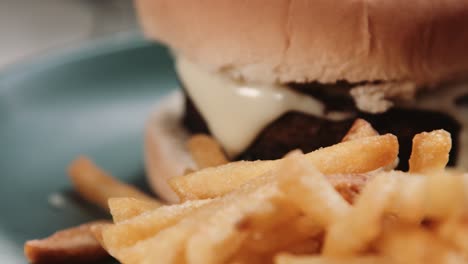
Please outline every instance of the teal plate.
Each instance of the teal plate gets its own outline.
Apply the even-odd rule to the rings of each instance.
[[[170,55],[163,47],[146,42],[138,33],[93,42],[78,49],[64,51],[13,66],[0,73],[0,263],[26,263],[23,253],[23,243],[28,239],[44,237],[58,230],[104,216],[102,212],[79,199],[73,192],[66,173],[66,166],[79,154],[89,155],[98,164],[119,178],[146,189],[142,152],[142,136],[145,119],[158,99],[177,85]]]

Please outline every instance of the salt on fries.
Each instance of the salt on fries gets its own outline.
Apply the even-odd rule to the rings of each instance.
[[[129,218],[102,229],[104,247],[122,263],[201,263],[205,264],[226,263],[330,264],[357,263],[466,263],[468,254],[468,233],[466,200],[468,196],[468,175],[459,174],[447,176],[444,170],[451,144],[449,135],[440,130],[417,135],[414,142],[412,173],[397,171],[375,170],[395,161],[398,144],[392,135],[377,136],[372,133],[360,133],[358,128],[347,142],[307,154],[293,152],[281,160],[230,164],[204,169],[178,179],[176,183],[182,183],[183,199],[194,199],[175,205],[166,205]],[[352,199],[346,198],[337,186],[340,181],[362,183]],[[112,202],[113,206],[117,206],[119,200],[126,202],[121,198]],[[421,157],[429,153],[432,157]],[[234,180],[240,174],[241,180]],[[210,199],[196,200],[201,197]],[[218,186],[221,191],[215,191]]]
[[[429,133],[425,132],[416,135],[413,139],[413,147],[412,154],[409,161],[410,171],[412,173],[420,173],[428,175],[437,175],[443,173],[449,159],[449,152],[451,148],[451,138],[449,133],[443,130],[437,130]]]
[[[24,249],[25,255],[30,263],[44,264],[49,263],[86,263],[93,262],[105,259],[108,255],[106,251],[102,248],[100,244],[95,238],[92,229],[95,228],[100,228],[111,223],[107,221],[95,221],[75,227],[57,232],[49,237],[44,239],[32,240],[26,242]]]
[[[380,135],[379,134],[374,128],[373,128],[371,124],[366,121],[362,119],[356,119],[355,121],[345,136],[343,137],[342,142],[363,138]]]
[[[135,198],[131,197],[118,197],[114,198],[110,198],[108,201],[108,206],[114,222],[121,222],[142,214],[145,212],[153,210],[161,206],[160,204],[152,201],[146,200],[139,200]]]
[[[414,136],[409,172],[394,171],[389,167],[397,160],[398,144],[396,137],[390,134],[380,136],[367,121],[357,120],[341,143],[306,154],[296,151],[279,160],[226,163],[224,155],[214,141],[206,136],[197,137],[187,144],[200,170],[192,172],[171,181],[171,185],[184,203],[165,205],[114,179],[83,157],[73,163],[70,170],[71,177],[78,191],[86,199],[101,206],[107,206],[113,218],[113,224],[101,223],[78,228],[60,232],[44,240],[27,242],[24,253],[35,263],[49,259],[56,252],[62,257],[79,256],[73,260],[79,260],[82,253],[73,255],[77,247],[60,251],[62,247],[73,245],[69,240],[70,235],[87,236],[89,243],[103,245],[94,249],[104,253],[103,249],[123,263],[226,264],[261,263],[294,264],[390,263],[466,263],[468,259],[468,211],[466,205],[468,197],[468,174],[450,172],[445,169],[451,145],[450,135],[442,129]],[[37,249],[42,245],[50,245],[49,255]]]
[[[305,155],[309,163],[321,172],[325,174],[331,174],[340,173],[344,174],[357,173],[363,173],[375,170],[394,162],[397,157],[398,151],[398,143],[397,139],[394,135],[388,134],[387,135],[368,137],[352,140],[314,151]],[[205,169],[189,174],[171,179],[169,183],[182,200],[211,198],[226,194],[252,179],[277,168],[281,160],[275,160],[273,161],[244,161],[234,162],[224,165]]]
[[[191,137],[187,142],[187,147],[193,159],[197,165],[199,170],[200,169],[222,165],[228,163],[228,160],[225,155],[221,147],[218,142],[211,137],[207,135],[203,134],[198,134]]]
[[[145,194],[136,188],[119,181],[98,167],[87,157],[78,157],[70,166],[68,172],[75,189],[83,198],[94,204],[106,209],[108,208],[108,199],[116,197],[131,197],[152,202],[158,205],[162,204],[153,198]]]

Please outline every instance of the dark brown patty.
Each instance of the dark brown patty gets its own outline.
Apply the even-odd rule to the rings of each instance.
[[[304,152],[308,152],[340,142],[354,121],[354,119],[339,121],[331,121],[297,112],[288,112],[264,128],[247,150],[235,159],[240,160],[275,159],[280,158],[290,151],[296,149],[300,149]],[[342,103],[340,108],[346,105],[345,109],[354,111],[357,117],[367,120],[380,134],[391,133],[398,137],[400,145],[400,162],[397,169],[408,170],[408,161],[411,151],[412,139],[415,134],[425,131],[430,131],[443,128],[452,134],[452,149],[450,155],[449,165],[455,165],[457,157],[460,126],[453,118],[446,114],[438,112],[394,108],[382,114],[371,114],[360,112],[348,103],[349,98],[339,97]],[[183,122],[186,128],[192,133],[210,133],[206,123],[190,99],[186,95],[186,109]],[[337,106],[331,105],[331,109],[337,109]],[[328,102],[336,102],[327,97]]]

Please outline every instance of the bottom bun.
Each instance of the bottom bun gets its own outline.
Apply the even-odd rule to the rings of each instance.
[[[147,175],[151,188],[163,199],[171,203],[179,202],[179,198],[173,191],[167,182],[170,178],[183,175],[185,170],[189,168],[195,168],[194,163],[186,148],[185,143],[189,136],[181,124],[182,117],[184,109],[183,104],[183,96],[181,91],[175,91],[162,99],[151,115],[146,125],[145,132],[144,152]]]

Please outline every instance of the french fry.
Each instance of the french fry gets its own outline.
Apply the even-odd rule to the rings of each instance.
[[[231,215],[229,210],[225,211],[222,209],[230,208],[235,212],[239,212],[234,205],[238,202],[244,205],[242,211],[250,208],[248,203],[263,196],[267,197],[276,193],[271,183],[272,176],[265,175],[254,179],[233,192],[218,198],[187,215],[178,222],[161,231],[152,237],[120,250],[110,250],[111,254],[123,263],[180,263],[180,257],[190,255],[186,252],[184,253],[185,246],[189,238],[193,236],[195,232],[206,230],[200,226],[205,226],[209,219],[230,220],[225,217],[219,212],[226,212],[226,215]],[[240,234],[237,230],[229,229],[219,234],[222,238],[227,234]],[[231,250],[239,245],[234,242],[239,242],[237,236],[229,246]],[[230,255],[227,248],[222,252],[218,252],[224,258]],[[211,249],[210,244],[207,244],[202,250]],[[233,223],[236,229],[236,224],[242,220],[238,219]],[[217,230],[218,225],[213,228]],[[122,235],[126,232],[124,228]],[[263,191],[258,189],[263,187]],[[138,217],[129,221],[134,221]],[[220,225],[224,225],[221,220]],[[218,217],[213,218],[214,214]]]
[[[466,205],[464,180],[463,177],[455,176],[450,177],[445,175],[435,174],[427,177],[426,195],[425,200],[426,216],[435,220],[439,220],[450,217],[452,215],[458,213],[464,209]]]
[[[291,205],[290,201],[285,201],[281,199],[273,199],[269,202],[269,206],[258,207],[260,208],[254,212],[245,215],[240,221],[236,223],[236,228],[241,231],[254,232],[252,231],[260,232],[267,231],[272,229],[283,223],[290,221],[298,217],[301,213],[298,209]]]
[[[344,142],[357,139],[366,138],[364,137],[378,136],[379,134],[372,126],[371,124],[366,121],[362,119],[358,118],[359,119],[356,119],[352,126],[345,136],[343,137],[342,142]]]
[[[398,192],[390,203],[388,210],[388,212],[397,215],[398,219],[403,222],[415,224],[419,224],[423,219],[426,214],[425,206],[427,183],[425,177],[419,176],[409,175],[402,173],[392,172],[387,174],[390,177],[399,177],[404,178],[404,184],[401,184]]]
[[[413,139],[413,144],[411,156],[409,162],[409,169],[410,173],[416,173],[428,175],[432,175],[443,174],[446,165],[447,165],[449,158],[449,154],[451,147],[451,137],[449,133],[444,130],[436,130],[431,132],[425,132],[415,135]]]
[[[465,212],[457,215],[453,215],[443,222],[437,229],[437,235],[446,241],[451,244],[467,256],[468,254],[468,217]]]
[[[351,207],[329,182],[325,176],[308,163],[304,155],[294,153],[287,156],[283,161],[283,165],[278,170],[278,174],[282,176],[280,180],[280,187],[294,204],[298,207],[307,215],[316,221],[320,225],[325,227],[345,215]]]
[[[388,134],[387,135],[364,138],[341,143],[306,154],[308,161],[324,174],[331,174],[340,173],[344,174],[369,172],[392,163],[396,159],[398,152],[398,142],[395,136]],[[270,171],[276,169],[280,160],[272,161],[245,161],[235,162],[216,167],[208,168],[186,175],[174,178],[169,181],[170,185],[182,200],[211,198],[223,195],[237,188],[241,185],[253,178],[257,177]]]
[[[237,162],[201,170],[176,179],[172,183],[182,200],[194,199],[178,205],[163,206],[150,200],[141,200],[137,198],[111,198],[108,204],[116,224],[95,224],[88,228],[88,234],[94,242],[101,245],[122,263],[212,264],[225,263],[230,264],[265,263],[292,264],[321,264],[362,263],[366,264],[447,263],[468,263],[468,174],[458,173],[449,174],[445,168],[450,147],[450,136],[443,130],[415,136],[410,173],[381,169],[395,161],[399,146],[393,135],[375,136],[375,130],[365,121],[357,120],[342,143],[306,154],[292,152],[283,159],[271,161]]]
[[[129,219],[155,209],[161,207],[161,203],[150,200],[141,200],[133,198],[125,197],[121,197],[117,198],[110,198],[108,201],[108,206],[111,214],[113,218],[114,223],[118,223]]]
[[[226,262],[228,264],[261,264],[270,263],[272,262],[271,257],[272,256],[258,254],[258,252],[251,252],[247,250],[243,250],[238,252],[237,252],[235,256],[231,259]]]
[[[209,200],[198,200],[196,201],[189,201],[182,204],[162,206],[152,211],[132,218],[126,221],[124,221],[103,230],[102,234],[105,247],[114,251],[125,247],[129,247],[142,240],[144,240],[156,234],[163,229],[175,224],[183,218],[191,213],[195,210],[205,205],[211,201]]]
[[[143,233],[147,240],[141,240],[141,237],[138,237],[139,242],[129,247],[122,247],[120,242],[116,244],[117,248],[109,250],[109,253],[123,263],[183,263],[185,244],[188,238],[196,231],[199,224],[209,217],[215,212],[223,207],[226,199],[231,199],[229,195],[221,199],[216,199],[202,207],[192,213],[187,213],[184,217],[180,216],[180,221],[163,229],[152,236]],[[149,223],[153,223],[153,221],[143,221],[143,226]],[[117,233],[116,239],[122,239],[123,243],[127,244],[124,238],[119,238]],[[240,191],[251,191],[256,188],[249,189],[245,188]],[[122,229],[122,234],[129,233],[126,229]],[[185,202],[192,203],[197,201]],[[158,209],[160,211],[163,207]]]
[[[398,226],[398,225],[388,229],[383,237],[383,241],[379,243],[378,248],[382,253],[392,259],[392,263],[402,264],[409,263],[466,263],[466,260],[446,244],[439,239],[432,233],[418,226]]]
[[[108,199],[116,197],[131,197],[143,200],[153,201],[154,203],[158,203],[157,200],[145,194],[134,187],[121,182],[111,176],[101,169],[96,166],[91,160],[86,157],[82,156],[73,161],[69,167],[68,172],[76,191],[86,200],[107,210],[108,208]]]
[[[24,253],[30,263],[36,264],[49,263],[90,263],[90,262],[102,260],[109,257],[108,253],[103,249],[98,241],[94,237],[91,228],[94,226],[104,225],[110,223],[106,221],[96,221],[59,231],[48,237],[43,239],[26,241],[24,248]]]
[[[369,173],[363,174],[336,174],[326,175],[326,178],[335,189],[348,203],[353,204],[356,199],[365,185],[373,176],[373,174]]]
[[[221,147],[217,141],[211,137],[207,135],[203,134],[198,134],[192,136],[187,142],[187,147],[193,159],[197,165],[199,170],[200,169],[217,166],[225,164],[229,162],[224,153]]]
[[[384,173],[373,178],[365,187],[352,209],[342,218],[347,221],[337,221],[332,224],[328,230],[325,240],[323,251],[324,256],[337,257],[349,257],[365,249],[371,241],[377,238],[381,230],[381,220],[390,203],[395,196],[396,191],[398,188],[398,178],[387,177]]]
[[[300,256],[288,254],[281,254],[275,257],[275,264],[382,264],[389,263],[387,264],[393,263],[380,256],[363,256],[347,258],[340,259],[332,258],[328,258],[320,256]]]
[[[317,240],[323,232],[323,228],[315,223],[314,219],[305,216],[301,216],[266,230],[259,231],[255,230],[250,232],[243,246],[243,250],[245,250],[259,254],[271,254],[286,250],[290,252],[292,250],[299,250],[299,246],[302,244],[307,244],[300,247],[300,250],[307,250],[307,253],[318,253],[320,247]]]
[[[274,220],[274,216],[280,211],[270,209],[275,206],[273,199],[281,199],[282,194],[280,193],[275,184],[267,184],[254,191],[245,195],[236,197],[233,201],[229,201],[224,207],[216,212],[210,217],[200,224],[197,230],[187,242],[186,254],[187,262],[191,263],[208,264],[222,263],[230,259],[240,247],[242,242],[246,239],[248,233],[238,227],[238,223],[255,212],[259,211],[265,214],[270,211],[270,221]]]
[[[177,226],[177,228],[171,227],[163,230],[154,236],[146,240],[144,240],[130,247],[119,250],[109,250],[109,253],[122,263],[134,264],[143,263],[154,263],[177,264],[184,263],[184,243],[196,227],[193,223],[191,224]]]
[[[101,224],[101,223],[91,225],[90,228],[91,233],[98,243],[104,248],[104,243],[102,234],[103,230],[111,226],[112,224],[109,222],[105,222]]]

